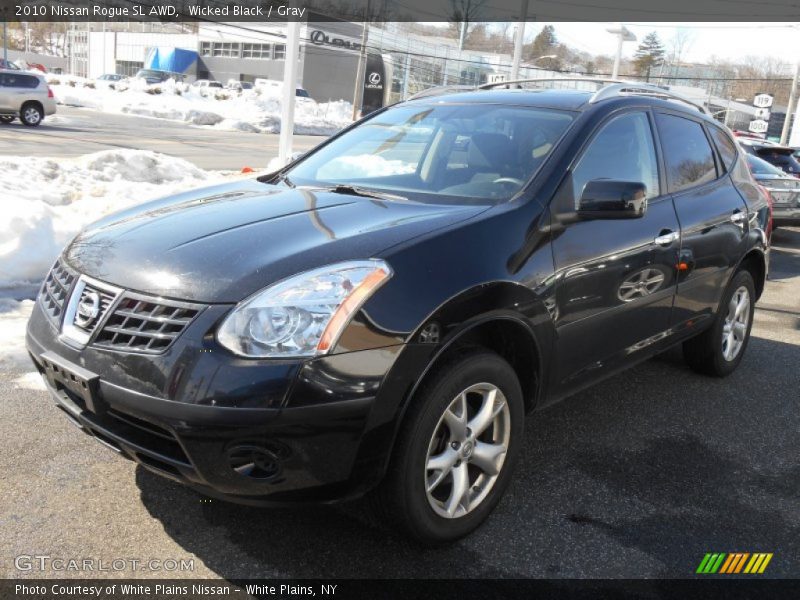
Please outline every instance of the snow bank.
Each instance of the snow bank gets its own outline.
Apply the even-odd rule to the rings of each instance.
[[[3,218],[0,222],[0,289],[41,282],[52,263],[63,247],[81,228],[104,215],[150,199],[210,183],[219,178],[183,160],[147,151],[129,150],[111,150],[88,155],[73,160],[32,157],[0,157],[0,202]]]
[[[130,87],[124,90],[116,89],[85,79],[70,76],[52,75],[49,80],[57,102],[61,104],[88,108],[104,112],[136,115],[184,122],[195,125],[216,127],[221,129],[254,132],[276,133],[280,131],[281,97],[279,88],[260,88],[239,93],[229,90],[215,90],[212,95],[205,96],[195,89],[172,80],[156,86],[146,86],[142,80],[130,79]],[[295,133],[310,135],[331,135],[352,122],[352,103],[342,100],[320,103],[308,98],[297,97],[295,108]]]
[[[9,299],[0,298],[0,346],[4,350],[0,354],[0,369],[4,370],[12,368],[30,370],[32,365],[25,348],[25,329],[34,304],[34,300],[27,300],[20,302]]]

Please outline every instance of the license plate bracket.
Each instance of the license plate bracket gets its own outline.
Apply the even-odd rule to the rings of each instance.
[[[44,373],[51,386],[57,390],[65,389],[82,400],[85,409],[93,413],[98,414],[105,412],[105,406],[99,396],[99,376],[51,352],[45,352],[41,357],[44,368]]]

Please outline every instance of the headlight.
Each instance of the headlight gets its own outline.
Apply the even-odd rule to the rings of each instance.
[[[249,357],[297,357],[323,354],[330,350],[351,318],[363,304],[392,274],[390,267],[382,260],[365,260],[339,263],[293,276],[270,286],[238,304],[222,323],[217,334],[218,342],[236,354]]]

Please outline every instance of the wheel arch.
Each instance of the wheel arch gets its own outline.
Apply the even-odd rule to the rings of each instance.
[[[754,282],[756,294],[756,301],[760,298],[764,290],[767,273],[767,261],[765,253],[759,248],[753,248],[743,256],[736,268],[733,272],[731,278],[740,270],[746,270],[750,272]]]

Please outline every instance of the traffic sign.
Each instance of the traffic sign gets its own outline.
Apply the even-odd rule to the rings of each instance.
[[[773,96],[765,93],[755,95],[753,102],[753,106],[760,108],[770,108],[773,103]]]
[[[767,121],[762,119],[757,119],[750,121],[749,128],[749,132],[762,134],[767,132],[769,125]]]

